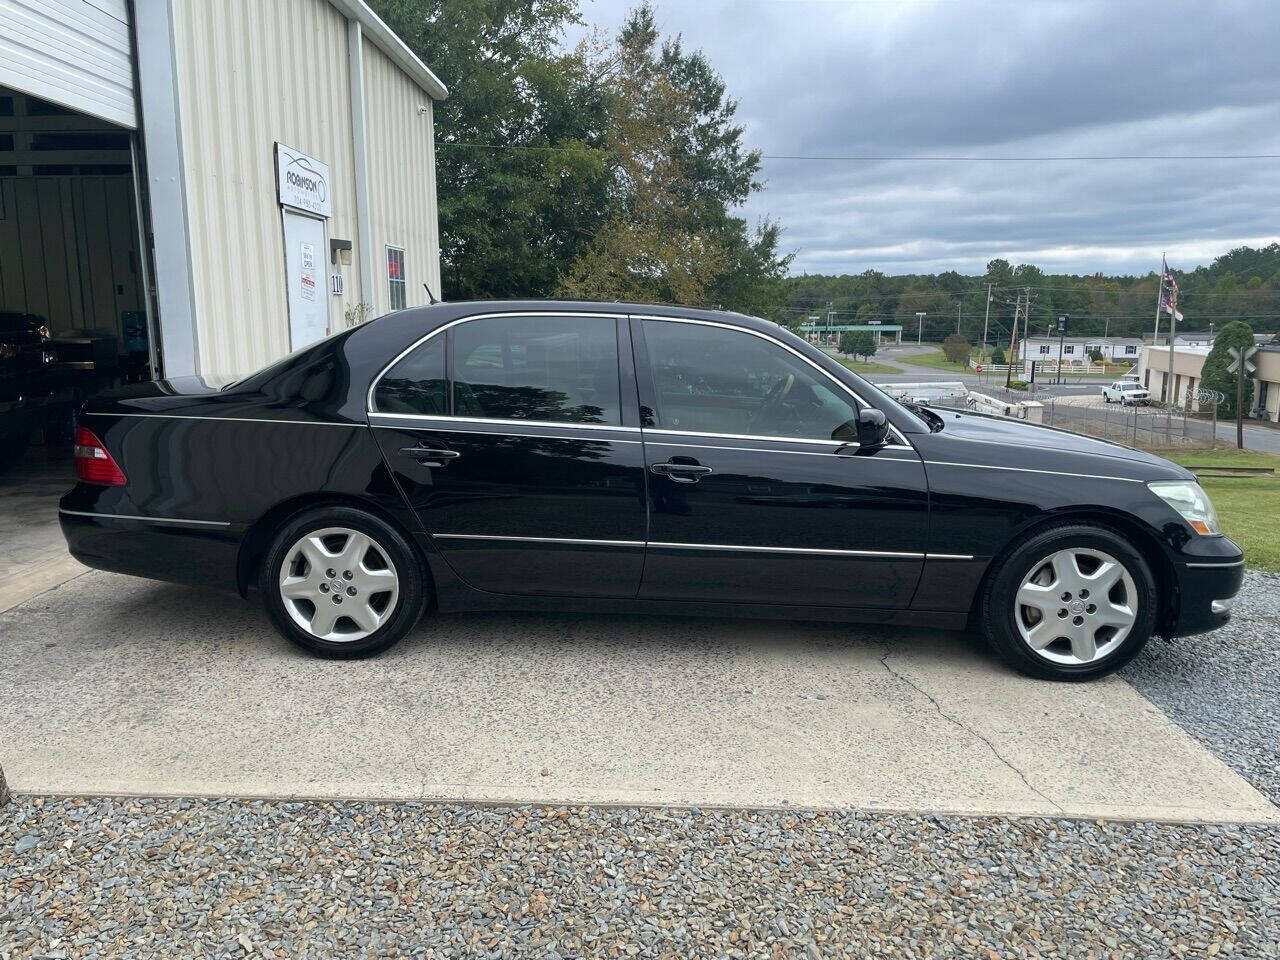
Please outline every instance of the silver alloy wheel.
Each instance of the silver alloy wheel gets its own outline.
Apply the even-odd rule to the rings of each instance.
[[[1014,616],[1020,635],[1029,648],[1039,656],[1056,664],[1083,665],[1102,659],[1118,648],[1132,630],[1138,615],[1138,595],[1132,576],[1122,563],[1105,552],[1084,548],[1068,548],[1056,552],[1040,561],[1028,572],[1016,594]]]
[[[296,624],[315,637],[332,642],[354,642],[369,636],[388,620],[396,609],[399,583],[397,572],[386,551],[366,533],[344,527],[332,527],[313,531],[297,541],[288,552],[279,573],[279,590],[284,607]]]

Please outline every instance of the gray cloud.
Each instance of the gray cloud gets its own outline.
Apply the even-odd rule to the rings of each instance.
[[[1139,0],[725,0],[655,0],[661,27],[706,52],[738,99],[748,142],[768,154],[910,156],[1084,156],[1170,154],[1280,153],[1280,5],[1269,1],[1149,2]],[[747,217],[777,217],[786,228],[785,245],[798,252],[795,271],[856,272],[872,267],[889,272],[978,271],[995,255],[1069,272],[1148,272],[1166,249],[1173,264],[1190,267],[1241,244],[1280,240],[1280,161],[864,162],[767,160],[765,190],[746,205]],[[626,0],[583,0],[588,21],[613,29],[632,4]]]

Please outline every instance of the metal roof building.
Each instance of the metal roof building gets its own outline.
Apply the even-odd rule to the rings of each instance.
[[[425,302],[440,285],[432,104],[448,92],[427,66],[360,0],[1,0],[0,13],[0,309],[44,317],[55,338],[93,340],[98,357],[148,376],[247,372],[360,318]]]

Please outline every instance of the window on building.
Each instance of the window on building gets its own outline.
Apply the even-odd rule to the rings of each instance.
[[[1043,355],[1049,355],[1049,347],[1046,343],[1039,346],[1039,353]]]
[[[1075,350],[1074,349],[1074,345],[1066,345],[1064,349],[1064,354],[1074,354]]]
[[[437,335],[415,349],[395,364],[380,380],[375,391],[374,402],[375,409],[381,412],[420,415],[447,415],[447,386],[445,362],[445,336]]]
[[[1136,345],[1125,345],[1125,355],[1132,355],[1136,354]]]
[[[657,394],[656,418],[658,427],[686,432],[830,440],[837,430],[857,417],[853,399],[830,380],[781,347],[753,335],[714,326],[663,321],[645,321],[645,339]]]
[[[609,424],[621,424],[621,398],[616,323],[610,318],[571,316],[486,317],[453,327],[454,371],[454,415],[461,417]]]
[[[386,248],[389,307],[392,311],[403,309],[407,306],[407,296],[405,266],[405,249],[388,245]]]

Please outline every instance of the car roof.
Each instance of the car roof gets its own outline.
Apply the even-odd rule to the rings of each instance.
[[[450,301],[410,308],[387,315],[379,320],[402,318],[429,327],[473,314],[534,312],[601,313],[700,319],[725,323],[761,330],[777,330],[779,325],[764,319],[736,312],[700,307],[616,301],[548,300],[530,299],[510,300],[489,300]]]

